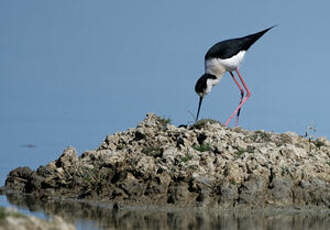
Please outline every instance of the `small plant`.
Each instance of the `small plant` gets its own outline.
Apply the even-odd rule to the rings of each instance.
[[[317,129],[311,124],[307,125],[307,126],[305,130],[305,137],[309,139],[310,141],[314,139],[314,134],[316,133]]]
[[[216,123],[222,124],[220,122],[212,119],[202,119],[198,121],[193,124],[190,128],[191,129],[199,129],[204,128],[207,123],[213,124]]]
[[[305,138],[308,138],[309,146],[309,153],[311,152],[311,148],[312,148],[311,144],[315,136],[313,135],[316,133],[317,129],[311,124],[310,124],[306,127],[305,132]]]
[[[327,163],[330,167],[330,161],[329,161]]]
[[[161,117],[160,119],[160,123],[164,126],[168,125],[166,124],[171,124],[172,122],[173,121],[169,118]]]
[[[185,163],[191,160],[193,158],[191,154],[190,156],[188,153],[180,160],[183,160],[181,161]]]
[[[248,150],[244,148],[240,147],[238,147],[237,150],[236,154],[239,156],[241,156],[244,152],[248,152]]]
[[[157,157],[162,155],[162,148],[161,150],[160,146],[146,146],[148,147],[144,147],[142,151],[145,154],[149,156]]]
[[[212,150],[211,149],[211,145],[208,143],[204,144],[204,143],[200,145],[193,144],[195,145],[191,146],[196,150],[200,152],[204,152]]]
[[[169,118],[165,119],[165,121],[166,124],[171,124],[172,122],[173,121]]]
[[[121,143],[119,144],[118,144],[116,148],[118,149],[116,150],[121,150],[125,148],[126,145]]]
[[[323,143],[323,142],[316,140],[314,144],[315,144],[315,146],[319,149],[326,144]]]
[[[246,147],[248,148],[245,150],[249,153],[254,153],[255,149],[255,147],[250,145]]]

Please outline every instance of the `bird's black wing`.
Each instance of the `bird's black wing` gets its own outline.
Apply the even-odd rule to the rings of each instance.
[[[219,42],[212,46],[207,52],[205,56],[205,60],[209,59],[210,58],[219,58],[224,59],[233,57],[235,55],[241,51],[245,51],[249,49],[252,44],[256,42],[259,38],[269,30],[273,28],[275,26],[272,26],[262,31],[249,35],[239,38],[231,39]]]
[[[219,58],[224,59],[229,58],[235,55],[242,50],[243,44],[242,40],[239,38],[235,39],[231,39],[219,42],[212,46],[208,51],[205,56],[205,60],[212,58]]]

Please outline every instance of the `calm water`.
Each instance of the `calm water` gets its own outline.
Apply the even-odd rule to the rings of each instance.
[[[91,202],[85,202],[70,200],[44,201],[35,200],[30,197],[25,197],[11,193],[7,198],[9,204],[17,207],[25,213],[32,214],[46,219],[50,215],[58,215],[70,222],[75,224],[79,230],[102,229],[203,229],[219,229],[238,230],[242,229],[267,230],[305,230],[309,229],[328,230],[330,225],[330,211],[319,211],[290,209],[282,210],[247,210],[249,211],[236,210],[228,211],[218,210],[168,209],[147,207],[121,207],[118,209],[112,209],[112,204],[108,204]],[[3,202],[4,196],[0,196]]]

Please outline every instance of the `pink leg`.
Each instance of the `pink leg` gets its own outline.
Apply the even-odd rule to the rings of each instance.
[[[244,96],[244,91],[243,89],[237,80],[232,72],[230,72],[231,75],[234,81],[239,88],[241,92],[241,93],[240,103],[238,104],[241,104]],[[236,128],[239,120],[239,117],[241,109],[242,108],[240,108],[237,113],[235,124],[235,126]]]
[[[237,112],[238,114],[238,112],[242,106],[248,99],[250,97],[251,93],[247,87],[241,75],[238,70],[238,69],[237,67],[236,71],[239,77],[241,82],[242,82],[243,86],[247,92],[247,94],[243,101],[240,104],[235,110],[227,121],[226,120],[225,126],[227,126],[232,119]]]

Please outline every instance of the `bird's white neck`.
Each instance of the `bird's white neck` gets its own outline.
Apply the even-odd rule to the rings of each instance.
[[[220,79],[223,77],[226,71],[225,69],[220,67],[221,66],[206,66],[205,69],[205,73],[211,74],[215,76]]]
[[[226,71],[226,67],[220,64],[220,66],[218,62],[216,59],[210,59],[205,62],[205,73],[211,74],[221,79],[225,73]]]

